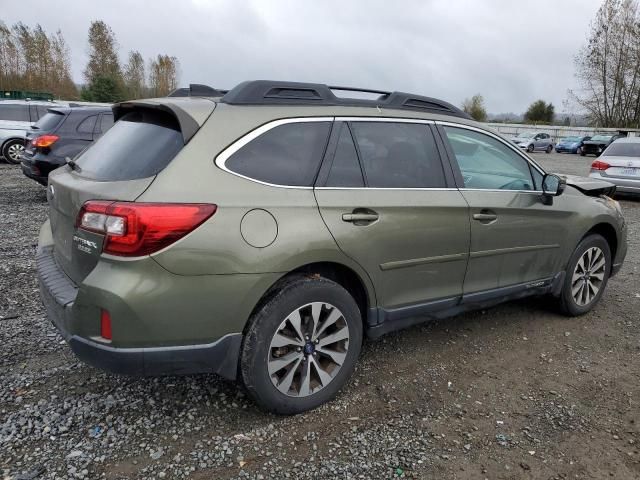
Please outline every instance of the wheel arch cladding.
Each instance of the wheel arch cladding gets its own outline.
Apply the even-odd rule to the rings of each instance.
[[[587,232],[585,234],[582,239],[586,238],[589,234],[598,234],[602,236],[607,242],[609,246],[611,252],[611,256],[612,262],[615,257],[617,251],[618,243],[617,233],[615,228],[611,224],[603,222],[595,225]]]
[[[363,324],[363,328],[367,328],[367,319],[369,315],[369,308],[371,305],[371,299],[369,293],[365,284],[356,271],[342,264],[334,262],[316,262],[303,265],[287,273],[280,278],[268,289],[254,308],[251,313],[251,318],[266,303],[267,303],[272,296],[287,283],[295,280],[301,277],[318,276],[331,280],[343,287],[354,299],[360,311]],[[245,334],[250,323],[248,320],[244,330]]]

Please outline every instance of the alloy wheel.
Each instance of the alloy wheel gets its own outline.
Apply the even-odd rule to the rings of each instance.
[[[303,397],[312,395],[328,385],[335,377],[346,359],[350,338],[348,325],[341,311],[333,305],[322,302],[314,302],[305,305],[292,312],[280,324],[271,341],[267,359],[269,375],[274,386],[283,394],[294,397]]]
[[[584,252],[577,263],[572,276],[571,291],[572,296],[577,305],[582,306],[589,305],[598,294],[604,281],[607,266],[605,254],[599,247],[591,247]]]
[[[14,163],[18,163],[22,154],[24,150],[24,145],[23,145],[19,143],[15,143],[8,146],[7,153],[9,157],[9,160]]]

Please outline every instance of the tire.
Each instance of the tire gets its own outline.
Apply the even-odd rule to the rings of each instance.
[[[577,147],[575,151],[574,151],[571,153],[583,155],[582,150],[582,148],[581,147]]]
[[[24,141],[20,139],[10,139],[3,144],[1,153],[4,158],[8,163],[13,164],[17,164],[21,163],[20,157],[24,149]]]
[[[547,154],[550,154],[553,150],[553,146],[551,145],[549,145],[546,150],[545,150]]]
[[[584,149],[580,148],[579,151],[580,156],[584,156],[582,157],[586,156],[586,151],[585,153]]]
[[[530,153],[532,153],[534,150],[534,146],[535,145],[531,144],[527,146],[526,151]]]
[[[351,376],[360,353],[363,335],[361,313],[354,299],[343,287],[332,281],[321,277],[295,277],[280,286],[252,316],[243,342],[240,359],[240,377],[249,394],[262,409],[279,414],[290,415],[310,410],[332,399]],[[310,337],[305,342],[305,333]],[[335,337],[341,340],[331,342]]]
[[[574,251],[568,263],[563,286],[559,299],[561,311],[567,316],[578,316],[589,312],[599,301],[606,287],[611,270],[612,261],[610,248],[607,242],[601,235],[592,234],[582,239]],[[603,259],[604,263],[599,267]],[[585,275],[589,278],[584,280]]]

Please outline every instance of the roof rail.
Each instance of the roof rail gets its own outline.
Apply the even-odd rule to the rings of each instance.
[[[220,101],[232,105],[315,105],[338,106],[354,106],[387,108],[420,111],[424,111],[470,119],[471,117],[460,109],[447,102],[433,98],[402,92],[392,92],[349,87],[330,86],[323,84],[281,81],[256,80],[244,82],[238,85],[223,96]],[[374,99],[349,98],[336,96],[332,90],[371,93],[380,95]]]
[[[228,92],[225,90],[220,90],[206,85],[200,84],[190,84],[189,87],[178,88],[173,91],[166,96],[171,97],[221,97]]]

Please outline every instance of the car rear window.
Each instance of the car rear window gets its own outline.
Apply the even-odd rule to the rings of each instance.
[[[616,142],[614,142],[607,148],[603,154],[603,156],[615,156],[636,157],[640,157],[640,142],[636,143]]]
[[[276,126],[243,146],[226,160],[225,167],[233,172],[246,177],[271,184],[290,186],[311,186],[317,173],[326,145],[331,122],[313,122],[297,122]]]
[[[51,131],[55,129],[61,122],[66,116],[62,113],[53,111],[47,113],[43,116],[35,123],[34,128],[41,131]]]
[[[185,144],[177,120],[171,114],[149,109],[141,109],[126,114],[98,140],[75,160],[81,176],[101,181],[122,181],[149,177],[157,174],[168,165]]]
[[[29,122],[30,120],[28,105],[16,104],[0,104],[0,120],[16,121],[20,121]]]

